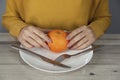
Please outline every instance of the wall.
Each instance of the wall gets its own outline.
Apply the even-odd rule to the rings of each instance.
[[[0,0],[0,32],[7,32],[5,30],[2,26],[1,22],[1,18],[5,8],[5,0]]]
[[[120,33],[120,0],[109,0],[110,2],[110,10],[112,14],[112,22],[110,27],[107,31],[107,33],[114,33],[115,34]]]
[[[110,4],[110,10],[112,14],[112,23],[110,27],[107,31],[106,33],[112,33],[116,34],[120,33],[120,0],[109,0]],[[5,0],[0,0],[0,32],[6,32],[4,28],[2,27],[1,22],[1,17],[4,11],[5,7]]]

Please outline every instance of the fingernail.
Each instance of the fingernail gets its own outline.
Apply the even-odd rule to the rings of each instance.
[[[50,42],[51,44],[52,41],[50,39],[46,42]]]
[[[66,40],[69,40],[69,37],[66,37]]]
[[[68,44],[67,46],[69,49],[70,45],[70,44]]]

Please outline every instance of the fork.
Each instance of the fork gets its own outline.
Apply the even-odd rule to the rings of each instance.
[[[100,45],[95,45],[97,46],[93,46],[93,47],[86,50],[72,55],[68,54],[65,54],[61,55],[55,59],[55,61],[59,62],[63,62],[62,61],[73,56],[77,56],[77,55],[90,51],[95,50],[95,49],[100,47]]]

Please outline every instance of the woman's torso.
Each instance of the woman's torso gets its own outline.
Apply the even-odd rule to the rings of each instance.
[[[20,0],[16,0],[16,7],[19,9],[17,9],[20,16],[22,20],[29,24],[37,26],[43,28],[48,28],[59,29],[72,30],[77,27],[83,25],[88,25],[92,18],[93,18],[95,11],[96,8],[99,0]]]

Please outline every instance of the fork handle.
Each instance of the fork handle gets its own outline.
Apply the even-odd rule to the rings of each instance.
[[[93,47],[86,50],[78,53],[76,54],[71,55],[71,56],[75,56],[80,54],[83,53],[93,50],[96,50],[94,49],[101,47],[98,45],[94,46]]]

